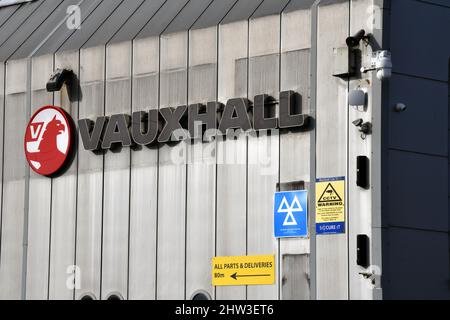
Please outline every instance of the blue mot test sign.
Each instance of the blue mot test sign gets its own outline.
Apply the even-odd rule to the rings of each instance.
[[[274,209],[274,228],[275,238],[298,237],[308,237],[308,191],[292,191],[290,192],[279,192],[275,194]]]

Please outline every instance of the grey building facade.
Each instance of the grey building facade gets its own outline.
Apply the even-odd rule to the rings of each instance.
[[[1,153],[0,299],[140,299],[191,299],[199,291],[213,299],[349,299],[450,298],[449,177],[449,126],[450,4],[447,0],[80,0],[36,0],[0,6],[0,129]],[[74,141],[75,155],[67,170],[51,178],[36,174],[25,159],[24,138],[31,116],[44,105],[62,107],[75,121],[123,114],[217,102],[224,105],[232,98],[248,99],[255,113],[255,97],[264,94],[271,98],[272,113],[279,115],[281,93],[295,92],[295,112],[309,116],[308,127],[246,134],[200,142],[161,143],[147,147],[126,147],[96,153],[86,150],[83,139]],[[276,258],[276,281],[275,285],[214,287],[211,280],[211,258],[218,256],[239,256],[273,254]],[[273,233],[274,195],[276,191],[307,189],[309,202],[309,237],[276,239]],[[345,177],[345,234],[316,235],[316,178]],[[46,86],[55,69],[70,69],[75,77],[60,90],[50,93]],[[382,51],[391,53],[392,75],[378,73]],[[350,49],[345,39],[364,29],[365,37]],[[352,98],[363,92],[363,101],[351,106]],[[371,125],[364,134],[361,124]],[[364,246],[357,239],[368,239]],[[366,265],[360,257],[369,257]]]

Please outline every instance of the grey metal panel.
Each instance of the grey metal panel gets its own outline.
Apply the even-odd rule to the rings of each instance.
[[[76,263],[82,271],[81,288],[76,291],[76,299],[80,299],[85,293],[91,293],[98,299],[100,298],[101,274],[102,215],[103,183],[103,156],[85,151],[81,142],[78,147],[78,156],[79,168],[77,205],[78,211],[77,220]],[[80,102],[79,109],[79,119],[89,118],[93,119],[104,114],[104,87],[105,47],[97,47],[80,50],[80,85],[83,97]]]
[[[92,47],[99,45],[106,45],[109,41],[128,19],[139,9],[142,4],[144,0],[127,0],[121,3],[121,4],[107,20],[101,26],[91,37],[83,46],[83,48],[87,48]]]
[[[195,22],[198,18],[210,4],[211,4],[212,0],[190,0],[180,12],[173,20],[168,27],[163,33],[172,33],[184,30],[188,30]]]
[[[0,48],[13,34],[29,17],[35,10],[39,8],[44,2],[38,1],[33,2],[27,3],[21,6],[19,10],[16,11],[10,19],[8,19],[6,23],[1,27],[0,32]],[[0,61],[4,61],[8,55],[7,51],[2,49],[0,52],[1,56],[0,57]]]
[[[158,148],[143,147],[138,150],[132,152],[131,158],[130,223],[129,272],[129,299],[156,299],[156,260],[158,181]],[[133,111],[146,111],[158,108],[159,76],[159,36],[135,41],[133,51],[133,84],[132,107]]]
[[[389,153],[389,193],[386,205],[389,213],[387,223],[391,226],[434,230],[437,231],[448,232],[449,223],[448,212],[448,159],[445,158],[391,150]],[[426,212],[426,218],[423,216]]]
[[[3,25],[3,24],[7,22],[20,7],[20,5],[12,5],[14,6],[9,6],[1,9],[0,12],[0,29]]]
[[[64,0],[46,19],[40,19],[39,23],[41,23],[38,27],[31,29],[33,31],[31,35],[27,38],[23,33],[19,33],[15,41],[17,42],[22,41],[26,39],[22,44],[15,44],[15,50],[14,54],[9,59],[18,59],[25,58],[31,54],[39,46],[46,36],[50,34],[58,24],[65,20],[67,7],[72,5],[76,5],[80,0]],[[37,18],[31,18],[34,19],[39,19]],[[45,8],[47,11],[49,9]],[[68,27],[64,25],[66,28]]]
[[[159,151],[158,212],[158,238],[157,277],[157,299],[185,299],[185,248],[186,194],[186,154],[182,152],[185,148],[184,142],[173,145],[161,145]],[[161,68],[160,83],[160,108],[175,107],[187,104],[187,74],[188,32],[180,32],[160,37],[160,64]]]
[[[43,0],[41,5],[37,10],[30,14],[28,18],[0,47],[0,52],[2,52],[2,56],[0,56],[0,62],[5,60],[16,51],[18,47],[24,43],[35,31],[40,29],[41,24],[54,13],[54,12],[61,4],[63,0]]]
[[[283,255],[282,258],[282,287],[281,289],[283,300],[310,300],[309,291],[310,274],[309,271],[309,255],[304,254],[302,255]]]
[[[187,195],[186,266],[186,298],[191,297],[197,290],[205,290],[214,298],[214,292],[211,282],[211,262],[215,252],[215,233],[216,161],[214,149],[217,143],[197,141],[196,143],[187,145],[188,156]],[[217,27],[191,30],[189,40],[189,89],[188,104],[203,103],[210,101],[216,101],[217,97]]]
[[[223,24],[229,23],[237,21],[249,19],[255,11],[262,3],[263,0],[239,0],[233,7],[227,15],[222,21]]]
[[[448,235],[447,233],[399,228],[389,228],[383,233],[384,251],[383,258],[387,260],[383,262],[383,278],[385,277],[383,288],[383,293],[384,299],[450,299],[448,287],[449,262],[448,257],[449,248]]]
[[[311,28],[311,11],[309,7],[301,10],[283,12],[281,19],[281,91],[292,90],[298,93],[301,97],[301,111],[305,114],[315,115],[310,105],[310,92]],[[309,193],[310,233],[314,227],[312,212],[314,203],[311,199],[314,192],[314,178],[311,173],[314,167],[311,163],[311,157],[315,158],[314,145],[314,132],[309,130],[283,132],[280,137],[280,183],[303,181]],[[288,283],[286,287],[282,286],[284,274],[280,273],[281,299],[287,299],[294,297],[309,299],[312,293],[310,286],[315,284],[307,282],[308,278],[303,276],[306,272],[311,277],[314,266],[313,262],[305,261],[306,265],[296,269],[297,275],[287,275],[288,278],[296,279],[295,287]],[[301,256],[305,259],[311,259],[311,239],[280,239],[279,257],[284,255]],[[290,266],[285,266],[285,260],[280,258],[279,270],[290,270]],[[294,293],[291,288],[295,289]]]
[[[349,25],[349,3],[347,1],[333,4],[320,5],[318,9],[318,30],[319,34],[317,48],[317,69],[311,72],[317,72],[317,152],[316,168],[317,178],[340,177],[347,175],[347,129],[348,107],[346,99],[348,82],[331,76],[334,60],[333,49],[345,45],[345,40],[348,35]],[[317,299],[348,299],[348,263],[347,232],[346,234],[317,236],[316,245]]]
[[[51,211],[51,197],[52,183],[51,179],[39,175],[30,170],[29,193],[28,243],[27,262],[27,283],[26,298],[32,300],[46,300],[48,296],[49,260],[50,231]],[[44,105],[53,105],[53,94],[47,92],[45,88],[49,75],[53,72],[53,55],[47,55],[41,57],[32,59],[32,70],[31,115]]]
[[[90,14],[86,12],[83,17],[85,21],[83,21],[80,29],[76,30],[71,35],[58,50],[59,52],[72,50],[75,49],[79,49],[105,21],[109,19],[111,15],[116,10],[123,0],[110,0],[108,1],[103,1],[99,3],[95,4],[88,1],[91,7],[95,8]]]
[[[51,53],[55,53],[68,38],[78,30],[72,30],[67,27],[67,20],[59,26],[59,27],[47,40],[44,45],[43,45],[35,52],[35,56],[37,56]],[[84,29],[85,28],[84,24],[87,18],[89,18],[92,11],[100,4],[101,0],[91,0],[89,1],[84,1],[79,4],[80,11],[81,17],[81,23]],[[78,44],[76,48],[77,48],[82,44]],[[43,38],[40,40],[44,40]]]
[[[217,214],[216,256],[238,256],[247,254],[247,194],[247,137],[243,134],[236,139],[225,140],[220,136],[217,145]],[[218,101],[225,104],[228,99],[238,97],[247,97],[248,21],[243,21],[219,26],[218,93]],[[216,287],[216,298],[220,300],[225,299],[246,299],[246,287]]]
[[[312,8],[311,7],[315,1],[316,0],[291,0],[284,10],[283,12],[287,13],[293,11]]]
[[[139,8],[124,24],[120,29],[114,36],[110,41],[110,43],[119,42],[134,39],[134,38],[146,24],[150,20],[152,19],[155,14],[158,14],[158,11],[167,0],[146,0]]]
[[[229,11],[239,0],[214,0],[209,6],[195,23],[191,29],[196,29],[205,28],[219,24]]]
[[[393,56],[393,71],[404,74],[409,74],[426,78],[444,81],[448,81],[448,61],[450,53],[450,43],[447,41],[439,41],[439,45],[436,44],[436,35],[441,34],[442,30],[450,30],[450,10],[441,6],[435,6],[428,3],[419,1],[400,0],[398,1],[391,1],[391,13],[390,17],[391,31],[391,39],[390,46]]]
[[[377,245],[376,231],[373,231],[373,222],[376,214],[372,212],[372,204],[374,200],[372,196],[372,188],[376,186],[371,182],[371,189],[367,190],[357,186],[355,182],[357,178],[357,165],[356,160],[358,156],[366,156],[370,159],[369,164],[370,173],[378,164],[373,161],[374,155],[377,147],[373,139],[374,135],[367,136],[366,139],[361,139],[361,133],[353,127],[352,122],[358,119],[372,122],[375,135],[380,134],[381,128],[373,121],[375,109],[386,107],[374,104],[376,97],[381,95],[381,90],[377,91],[377,86],[381,83],[376,77],[376,73],[367,73],[362,75],[360,79],[351,80],[349,86],[351,90],[361,88],[367,91],[367,104],[365,113],[350,106],[348,116],[348,123],[350,124],[348,142],[348,178],[347,191],[349,195],[348,210],[348,225],[349,275],[349,299],[374,300],[376,290],[369,280],[361,276],[359,272],[371,272],[374,267],[365,268],[357,265],[357,235],[366,234],[370,240],[370,264],[375,265],[380,263],[375,258],[375,249]],[[350,34],[354,34],[364,26],[367,33],[373,34],[378,25],[377,19],[368,19],[367,13],[372,12],[374,4],[372,0],[351,1]],[[361,46],[361,53],[362,57],[371,56],[373,50],[371,46]],[[379,273],[378,269],[373,272]],[[370,175],[375,178],[374,174]],[[373,21],[370,25],[369,21]]]
[[[398,149],[410,151],[444,156],[448,156],[448,84],[434,81],[394,74],[390,82],[389,127],[389,147]],[[404,112],[395,112],[395,105],[398,103],[403,103],[409,108]]]
[[[109,152],[105,153],[104,172],[103,233],[102,268],[102,288],[101,297],[105,300],[111,293],[118,293],[127,300],[128,272],[129,192],[130,184],[130,148],[124,148],[119,152]],[[122,113],[129,114],[131,110],[131,79],[132,49],[131,42],[123,42],[118,44],[108,45],[106,50],[106,81],[105,114],[109,115]]]
[[[20,299],[22,288],[23,254],[24,224],[25,174],[25,159],[23,149],[23,139],[27,121],[26,117],[27,111],[26,101],[27,69],[27,60],[9,61],[6,68],[6,89],[5,116],[8,120],[5,124],[5,139],[4,150],[9,150],[4,155],[4,164],[2,218],[0,269],[0,280],[1,286],[0,299]]]
[[[70,267],[75,265],[75,251],[77,203],[77,169],[78,165],[76,157],[68,169],[62,176],[53,179],[52,192],[51,236],[50,257],[49,282],[49,299],[54,300],[72,300],[74,296],[74,291],[67,287],[68,270],[71,271]],[[55,105],[59,106],[65,110],[72,118],[76,124],[78,120],[78,100],[70,101],[66,86],[59,92],[55,93]],[[73,70],[78,79],[79,72],[79,54],[77,50],[76,52],[57,54],[55,57],[55,68],[65,68]]]
[[[251,134],[248,139],[247,189],[248,195],[247,203],[248,217],[247,245],[248,247],[247,254],[252,255],[269,254],[278,255],[278,241],[274,238],[273,225],[273,199],[279,179],[279,141],[280,137],[278,132],[260,132]],[[251,19],[249,25],[249,68],[248,81],[249,99],[253,100],[256,95],[267,94],[276,99],[279,99],[280,77],[280,38],[281,34],[280,25],[280,14]],[[278,278],[274,285],[258,286],[248,286],[247,291],[247,300],[274,300],[278,298]]]
[[[279,15],[290,1],[291,0],[281,0],[277,1],[269,0],[264,0],[263,2],[257,9],[252,16],[252,18],[256,18],[271,15],[277,14]]]
[[[190,0],[167,0],[158,12],[158,14],[154,16],[140,32],[137,36],[138,39],[148,37],[154,36],[158,36],[167,28],[170,23],[184,7],[188,2]]]

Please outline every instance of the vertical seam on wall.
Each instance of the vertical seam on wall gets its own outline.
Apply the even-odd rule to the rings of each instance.
[[[22,279],[21,298],[24,300],[26,297],[26,282],[27,266],[28,228],[29,203],[29,186],[30,170],[29,166],[25,163],[25,176],[24,205],[24,213],[23,230],[23,239],[22,266]],[[27,72],[29,77],[27,77],[26,100],[26,114],[27,118],[30,118],[31,110],[31,92],[32,70],[31,58],[29,56],[27,59]]]
[[[246,230],[246,238],[245,249],[246,247],[245,255],[248,255],[248,211],[249,213],[248,206],[248,198],[249,200],[248,192],[249,182],[248,184],[249,178],[249,164],[248,166],[249,154],[248,150],[249,148],[249,139],[246,133],[244,131],[244,136],[246,144],[246,173],[245,175],[246,179],[245,183],[246,187],[245,192],[245,204],[246,224],[245,222]],[[246,90],[247,94],[246,95],[248,100],[249,94],[249,84],[250,62],[250,17],[247,21],[247,48],[246,67]],[[245,300],[248,300],[248,287],[246,284],[245,289]]]
[[[132,147],[128,148],[129,156],[129,170],[128,193],[128,239],[127,262],[127,288],[126,297],[129,301],[129,296],[130,286],[129,282],[130,276],[130,258],[131,236],[130,232],[131,230],[131,201],[132,191],[131,193],[132,185]],[[134,86],[133,88],[134,72],[134,43],[135,42],[131,41],[130,48],[131,51],[130,56],[130,99],[130,104],[131,116],[133,112],[133,92]]]
[[[185,249],[184,256],[184,298],[186,301],[187,293],[187,271],[186,273],[187,265],[187,234],[188,220],[187,207],[188,185],[188,159],[189,149],[190,145],[188,141],[186,141],[187,152],[185,154],[185,193],[184,197],[185,205],[185,217],[184,240],[184,245]],[[190,30],[187,30],[187,44],[186,49],[187,53],[186,66],[186,99],[187,113],[189,106],[189,69],[190,65],[189,61],[190,57],[189,51],[190,41]]]
[[[103,232],[104,226],[104,207],[105,191],[104,193],[105,185],[105,152],[103,152],[102,156],[103,160],[102,167],[102,197],[101,201],[102,206],[101,223],[101,242],[100,275],[100,294],[99,299],[102,300],[103,292],[102,293],[103,287],[103,242],[104,230]],[[102,78],[103,86],[103,117],[106,113],[106,71],[107,73],[106,66],[107,56],[106,44],[103,48],[103,60],[102,62],[104,70],[103,71],[103,80]]]
[[[282,91],[281,90],[282,84],[282,24],[283,12],[285,8],[283,8],[279,15],[279,66],[278,70],[279,74],[278,92]],[[280,238],[275,239],[277,244],[277,262],[278,268],[276,268],[278,284],[277,287],[277,300],[281,300],[281,279],[282,275],[281,268],[281,242]],[[281,132],[279,129],[278,134],[278,187],[281,183],[281,141],[282,143],[281,136]],[[286,6],[291,2],[289,0]],[[279,113],[279,106],[278,108],[278,115]],[[275,191],[280,191],[279,189]]]
[[[311,149],[310,154],[310,178],[313,189],[310,196],[310,217],[312,226],[311,230],[310,255],[310,264],[309,268],[310,272],[310,291],[311,299],[318,300],[317,283],[317,236],[316,231],[315,192],[315,187],[317,176],[317,127],[318,120],[317,117],[317,66],[318,32],[318,13],[321,0],[316,0],[311,7],[311,41],[310,64],[309,68],[310,76],[310,85],[309,89],[310,93],[310,113],[314,118],[314,129],[310,136],[310,145]]]
[[[79,274],[77,264],[77,244],[78,222],[78,198],[79,182],[78,184],[79,178],[79,153],[78,151],[79,141],[78,137],[75,132],[76,137],[75,142],[76,140],[76,150],[73,150],[73,152],[76,152],[76,175],[75,198],[75,221],[74,244],[74,265],[75,279],[78,279]],[[80,99],[79,99],[81,92],[80,79],[81,63],[80,52],[81,51],[77,50],[78,64],[77,66],[78,68],[76,84],[77,88],[76,90],[77,96],[77,121],[80,117]],[[73,294],[73,300],[76,300],[77,283],[75,283]]]
[[[350,169],[350,134],[349,121],[350,113],[349,109],[348,100],[346,100],[346,122],[347,138],[346,136],[347,143],[346,148],[347,152],[346,171],[346,179],[347,187],[345,188],[345,192],[347,196],[348,204],[346,209],[347,213],[347,231],[346,235],[347,241],[347,300],[350,299],[350,288],[351,290],[350,281],[350,264],[351,266],[350,257],[350,196],[349,187],[350,183],[349,179]],[[352,4],[352,0],[348,0],[348,37],[351,33],[351,24]],[[347,81],[347,98],[350,90],[350,77]]]
[[[5,148],[4,149],[5,143],[5,127],[6,121],[5,123],[6,109],[6,75],[7,67],[6,63],[2,63],[3,65],[3,75],[1,75],[3,78],[3,98],[2,96],[3,104],[3,110],[1,110],[3,115],[2,124],[3,125],[2,130],[2,142],[1,140],[2,145],[1,147],[2,151],[1,158],[2,156],[1,181],[1,192],[0,221],[0,266],[1,268],[2,254],[2,233],[3,213],[4,191],[4,185],[5,181],[4,176],[4,166],[5,158],[4,154]]]
[[[215,201],[214,206],[215,210],[214,215],[214,257],[218,256],[217,255],[217,215],[218,207],[217,203],[218,197],[218,160],[219,162],[218,155],[218,133],[216,130],[215,143]],[[219,99],[219,85],[218,87],[219,79],[219,48],[220,34],[219,30],[221,25],[217,24],[215,28],[216,28],[216,65],[215,69],[216,75],[216,85],[215,89],[216,101],[218,107]],[[213,300],[216,300],[217,291],[215,286],[213,286],[212,291],[213,296]],[[216,125],[218,120],[217,117],[217,112],[216,115]]]
[[[159,236],[159,198],[160,190],[159,186],[160,178],[160,145],[157,148],[157,172],[156,195],[156,236],[155,253],[156,257],[155,262],[156,260],[155,277],[155,300],[158,300],[158,268]],[[161,34],[158,37],[158,90],[157,105],[158,111],[160,110],[161,96]]]
[[[50,296],[51,274],[51,264],[52,258],[51,260],[52,244],[52,236],[53,210],[53,206],[52,208],[53,200],[53,192],[54,180],[52,177],[50,182],[51,186],[50,191],[50,217],[49,224],[50,222],[49,231],[49,247],[48,268],[48,279],[47,277],[48,284],[47,295],[47,299],[50,300]],[[52,65],[53,71],[55,68],[55,57],[56,56],[52,55]],[[56,94],[52,93],[52,97],[53,105],[55,102],[55,95]]]

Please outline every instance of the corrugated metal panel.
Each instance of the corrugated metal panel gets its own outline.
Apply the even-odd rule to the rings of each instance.
[[[16,5],[14,6],[10,6],[0,10],[0,27],[2,27],[13,15],[20,7],[20,5]]]
[[[86,19],[83,23],[81,28],[71,35],[63,45],[59,48],[59,52],[77,49],[81,48],[92,35],[113,13],[124,0],[103,0],[95,9]]]
[[[16,51],[18,47],[22,44],[38,29],[43,25],[44,25],[46,20],[50,18],[54,12],[61,4],[63,0],[45,0],[42,4],[38,9],[31,14],[28,18],[14,33],[14,34],[5,41],[0,48],[1,53],[2,51],[2,56],[0,56],[0,60],[5,60]],[[46,37],[42,34],[42,38]]]
[[[164,32],[165,33],[172,33],[180,31],[189,29],[195,22],[208,6],[211,4],[212,0],[190,0],[180,13],[175,18]]]
[[[66,23],[63,23],[53,34],[40,49],[36,51],[35,56],[53,53],[57,51],[60,46],[77,30],[72,30],[67,27]],[[84,29],[84,21],[90,14],[99,4],[101,0],[94,0],[86,1],[82,0],[84,1],[79,5],[82,22],[82,26]]]
[[[38,48],[40,44],[45,38],[48,35],[65,19],[67,7],[71,5],[76,5],[81,0],[65,0],[59,5],[51,15],[46,18],[38,28],[34,29],[32,33],[29,37],[21,46],[15,45],[18,48],[10,58],[11,59],[20,59],[25,58],[31,54]],[[20,34],[18,34],[15,40],[20,39],[24,39],[24,33],[26,32],[25,30]],[[30,26],[32,29],[33,25]]]
[[[284,10],[283,12],[286,13],[297,10],[305,9],[309,9],[315,1],[316,0],[291,0]]]
[[[43,2],[32,2],[22,5],[13,15],[0,29],[0,46],[4,45],[4,43],[30,16]],[[0,47],[0,60],[2,60],[1,57],[7,55],[6,51],[1,47]]]
[[[108,19],[91,37],[83,46],[83,48],[87,48],[94,47],[101,44],[105,45],[116,33],[129,18],[140,8],[143,3],[143,0],[126,0],[120,5]]]
[[[239,1],[237,0],[215,0],[204,12],[200,18],[196,21],[192,28],[192,29],[196,29],[205,28],[219,24],[222,20],[228,13],[231,8]]]
[[[184,7],[187,4],[188,0],[168,0],[158,12],[158,14],[152,18],[149,22],[141,31],[137,36],[137,39],[149,37],[154,36],[159,36],[167,27],[171,22]]]
[[[133,39],[142,29],[153,17],[154,15],[158,13],[161,8],[168,0],[146,0],[136,12],[131,16],[114,36],[109,43],[119,42]]]
[[[258,7],[261,5],[263,0],[240,0],[230,11],[227,15],[223,20],[222,23],[229,23],[241,20],[245,20],[250,18]]]
[[[264,0],[264,1],[257,9],[252,16],[252,18],[256,18],[275,14],[280,14],[289,2],[291,0],[282,0],[276,1],[268,0]]]
[[[133,39],[137,33],[137,38],[142,38],[189,29],[194,24],[193,29],[204,28],[218,24],[226,14],[223,24],[245,19],[253,15],[254,18],[272,14],[279,14],[287,4],[286,11],[309,7],[314,0],[284,0],[280,1],[268,0],[172,0],[111,0],[107,1],[97,0],[41,0],[15,6],[0,8],[0,56],[0,61],[8,59],[13,54],[12,59],[19,59],[28,56],[45,40],[45,44],[34,54],[38,56],[59,51],[73,50],[82,47],[91,47],[102,44],[119,42]],[[79,5],[81,13],[82,28],[78,30],[70,30],[63,21],[67,18],[66,8],[71,5]],[[206,12],[197,21],[198,13]],[[55,32],[46,40],[49,34]]]

